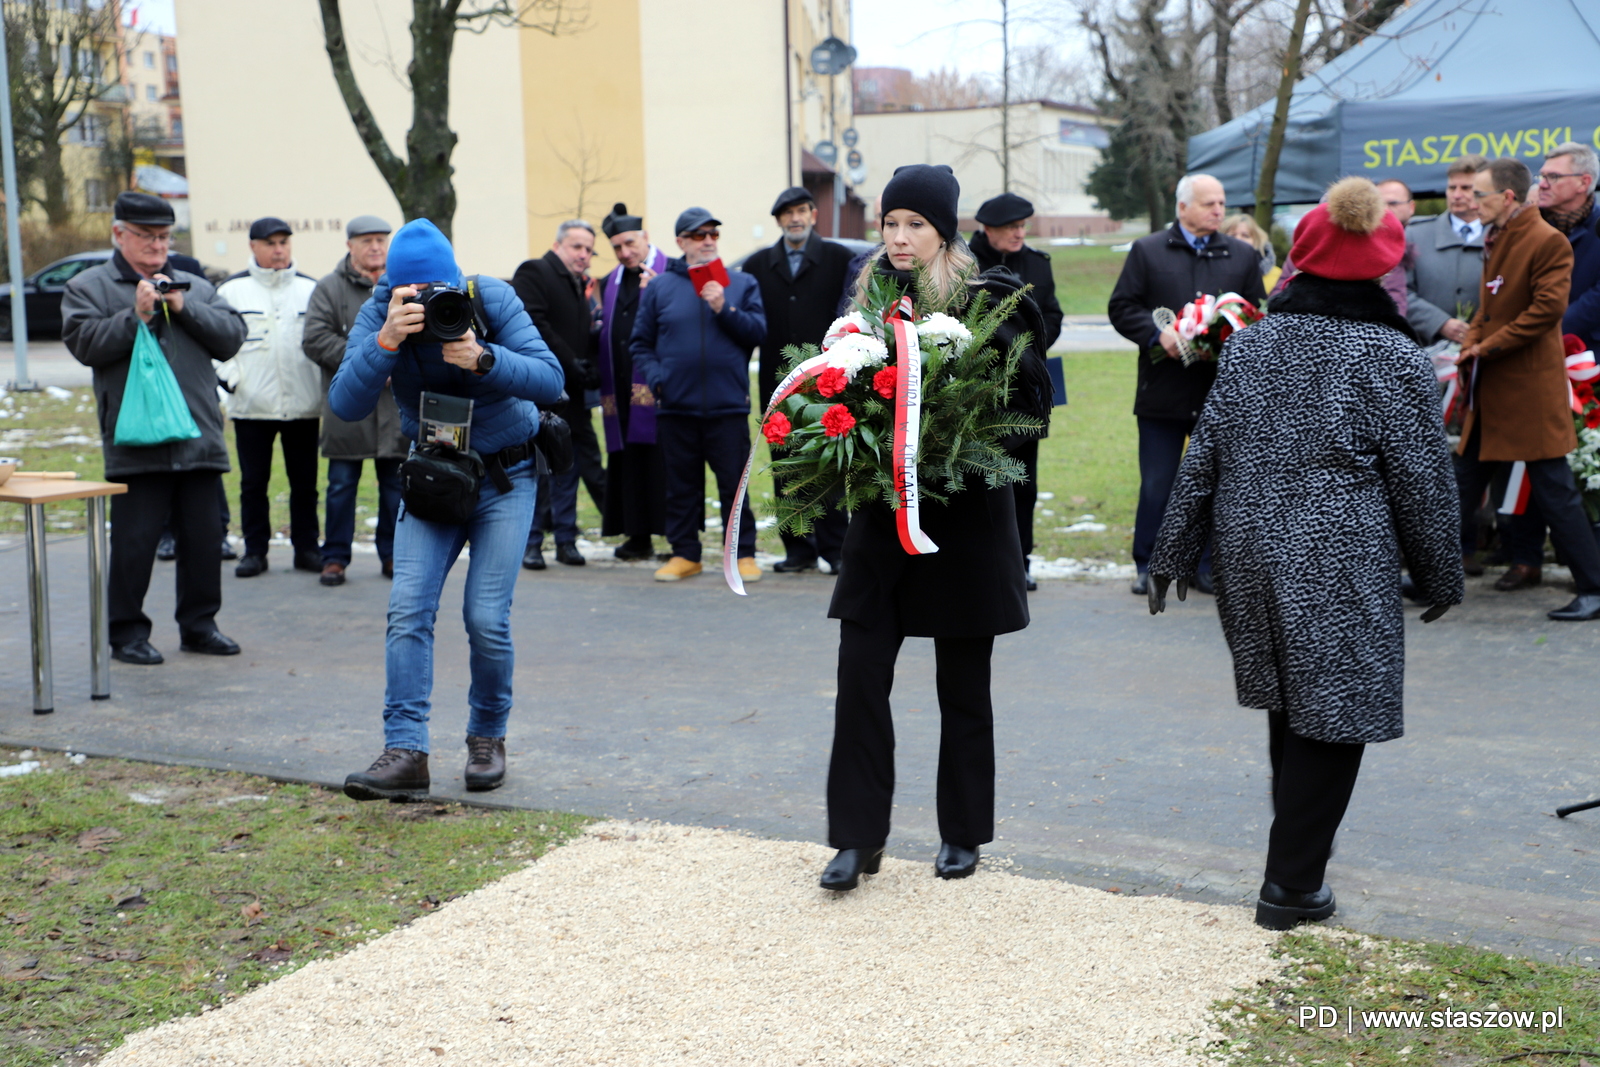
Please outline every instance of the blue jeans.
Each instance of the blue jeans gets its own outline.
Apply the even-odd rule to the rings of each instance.
[[[356,514],[356,498],[362,470],[363,460],[328,459],[328,482],[325,500],[325,538],[322,548],[322,563],[336,562],[347,566],[351,563]],[[385,561],[393,559],[395,524],[401,497],[400,471],[401,459],[373,459],[378,484],[379,508],[376,542],[379,558]]]
[[[394,580],[389,603],[386,642],[385,747],[429,752],[428,724],[433,676],[434,626],[445,580],[465,544],[471,545],[462,612],[470,645],[469,736],[504,737],[512,702],[513,649],[510,626],[512,596],[538,491],[532,459],[507,469],[513,489],[503,494],[486,478],[475,514],[466,525],[432,523],[400,511],[394,546]]]
[[[569,471],[560,475],[551,474],[538,478],[540,504],[537,508],[527,538],[527,545],[531,547],[542,546],[546,530],[552,532],[556,544],[571,544],[576,542],[579,531],[577,521],[577,496],[580,484],[579,464],[575,463]]]
[[[1131,554],[1139,573],[1145,573],[1183,457],[1186,442],[1195,425],[1195,420],[1138,417],[1140,488]],[[1209,542],[1197,567],[1199,572],[1210,572],[1211,566]]]

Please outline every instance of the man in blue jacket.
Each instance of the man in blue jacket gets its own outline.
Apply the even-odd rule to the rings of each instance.
[[[535,505],[536,481],[534,439],[539,429],[539,406],[552,404],[563,394],[564,374],[509,284],[488,276],[478,278],[486,320],[451,342],[426,341],[415,337],[424,327],[423,307],[406,299],[433,285],[462,286],[463,278],[448,239],[426,218],[405,224],[392,238],[386,269],[350,332],[344,359],[329,389],[329,407],[338,418],[355,422],[370,413],[390,380],[405,434],[416,441],[422,392],[473,399],[469,444],[488,469],[473,516],[462,525],[427,521],[400,509],[394,541],[394,581],[388,609],[383,751],[366,772],[348,775],[343,791],[354,800],[424,800],[431,786],[428,763],[434,629],[443,583],[464,546],[471,543],[463,611],[471,652],[465,788],[475,791],[497,788],[505,776],[505,733],[511,707],[514,655],[509,622],[512,594]]]
[[[679,215],[675,228],[677,244],[684,253],[643,290],[630,344],[635,367],[641,371],[656,400],[658,442],[666,472],[666,534],[672,549],[671,559],[654,574],[657,581],[675,581],[701,573],[704,469],[709,465],[717,482],[722,518],[729,521],[732,502],[750,447],[749,361],[754,347],[766,338],[766,321],[757,280],[744,273],[731,274],[726,287],[711,279],[696,288],[689,271],[718,260],[719,221],[705,208],[693,207]],[[745,582],[759,580],[761,573],[755,561],[756,529],[748,502],[743,506],[738,554],[738,571]]]

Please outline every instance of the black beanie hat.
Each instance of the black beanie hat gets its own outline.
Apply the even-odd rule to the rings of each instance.
[[[892,210],[908,209],[926,218],[947,241],[957,233],[959,183],[948,165],[913,164],[899,167],[883,189],[880,218]]]
[[[602,231],[609,239],[619,234],[643,229],[642,217],[629,215],[624,203],[619,202],[614,204],[612,212],[605,217],[602,223]]]

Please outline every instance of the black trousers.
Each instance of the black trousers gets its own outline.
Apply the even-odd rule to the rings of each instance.
[[[605,536],[625,535],[628,541],[638,545],[648,545],[653,534],[663,534],[665,530],[665,471],[659,447],[654,444],[626,443],[622,451],[609,453],[606,477],[606,498],[602,531]]]
[[[888,839],[894,784],[894,734],[890,704],[895,665],[904,636],[894,625],[870,627],[846,620],[841,625],[834,739],[827,788],[829,843],[834,848],[877,848]],[[993,636],[969,638],[935,638],[936,684],[942,722],[936,790],[938,823],[942,840],[971,849],[993,840],[995,767],[990,677]]]
[[[158,542],[169,517],[176,544],[176,618],[181,636],[200,636],[216,630],[214,618],[221,605],[221,543],[223,532],[217,505],[220,471],[182,471],[132,475],[111,479],[128,485],[128,493],[112,497],[108,596],[110,643],[119,645],[151,637],[151,621],[143,611],[143,600],[148,590]]]
[[[692,416],[658,414],[657,421],[657,440],[666,472],[666,532],[673,554],[698,563],[702,557],[700,533],[704,518],[704,470],[709,466],[715,479],[724,522],[728,521],[737,487],[750,447],[748,416],[742,414],[704,418]],[[754,557],[756,548],[755,518],[747,500],[743,507],[738,557]]]
[[[1013,492],[1016,506],[1017,524],[1025,565],[1034,548],[1034,514],[1038,494],[1037,475],[1039,438],[1030,438],[1012,450],[1012,454],[1024,463],[1027,473],[1026,481],[1013,483]]]
[[[274,437],[280,438],[284,464],[290,487],[290,538],[295,553],[308,552],[319,555],[318,418],[287,420],[233,419],[240,470],[240,513],[245,555],[267,556],[271,532],[269,491]]]
[[[1273,775],[1272,788],[1275,816],[1271,826],[1265,875],[1266,879],[1293,891],[1313,892],[1323,884],[1330,850],[1354,789],[1365,745],[1307,740],[1289,730],[1286,714],[1269,713],[1269,751]]]
[[[1525,462],[1531,498],[1549,528],[1551,540],[1573,574],[1576,591],[1580,594],[1600,594],[1600,548],[1583,507],[1581,495],[1565,457]],[[1471,551],[1468,530],[1475,530],[1475,512],[1486,488],[1502,462],[1480,460],[1480,434],[1476,425],[1456,464],[1460,501],[1464,551]]]
[[[605,508],[606,490],[606,472],[590,409],[583,407],[576,417],[569,420],[572,430],[575,463],[581,481],[592,500],[597,511],[603,513]]]
[[[1147,571],[1149,561],[1181,463],[1187,439],[1195,428],[1196,420],[1138,417],[1139,444],[1140,492],[1136,513],[1132,552],[1134,562],[1139,573]],[[1211,570],[1209,543],[1197,568],[1203,573]]]

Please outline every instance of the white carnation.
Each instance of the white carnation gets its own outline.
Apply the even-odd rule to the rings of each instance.
[[[1590,449],[1600,448],[1600,430],[1586,427],[1579,432],[1580,439],[1585,446]]]
[[[919,338],[928,342],[939,348],[952,347],[957,356],[963,354],[972,338],[972,334],[959,320],[941,313],[935,313],[916,323]]]
[[[852,311],[836,319],[830,327],[821,344],[821,351],[828,352],[842,339],[858,336],[872,337],[878,335],[878,327],[869,319],[856,311]]]
[[[1594,474],[1587,477],[1585,485],[1585,490],[1592,491],[1600,490],[1600,474]]]
[[[857,373],[864,368],[883,364],[888,359],[888,350],[884,342],[866,333],[846,333],[828,348],[829,364],[844,371],[847,377],[853,380]]]

